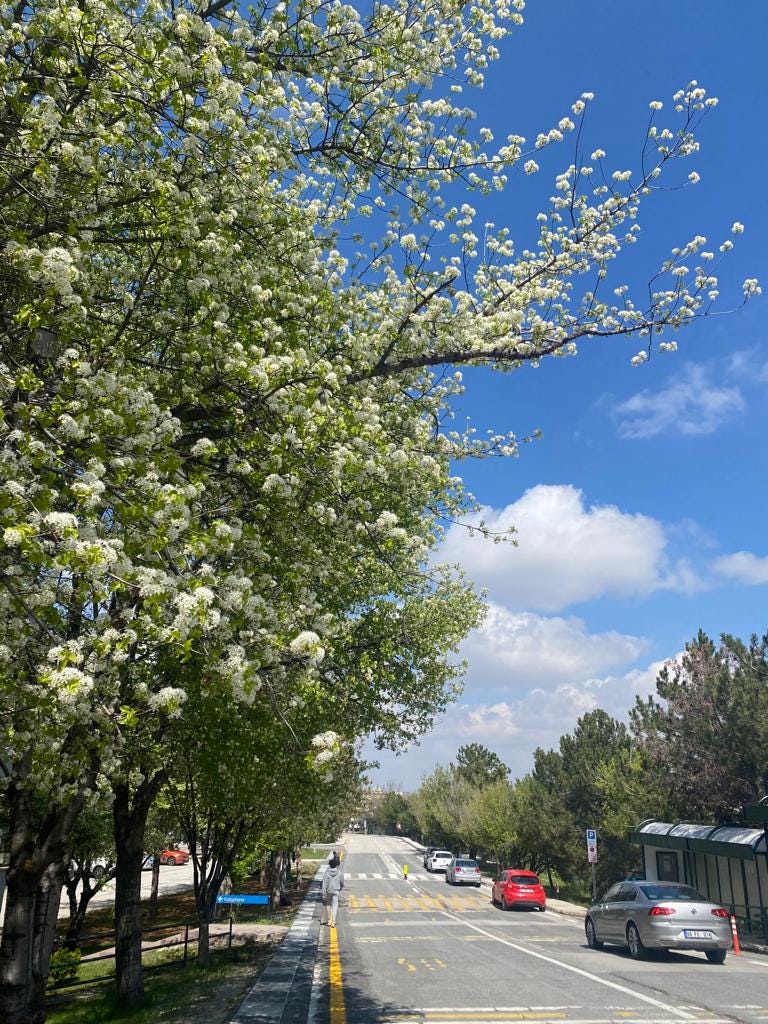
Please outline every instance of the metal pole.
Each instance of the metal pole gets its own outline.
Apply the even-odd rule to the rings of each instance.
[[[183,965],[187,965],[188,947],[188,942],[189,926],[188,923],[185,927],[184,945],[183,960]]]
[[[592,863],[591,867],[592,881],[592,894],[593,902],[596,902],[597,896],[596,868],[596,863]]]
[[[232,943],[233,925],[233,918],[231,913],[229,919],[229,929],[228,948],[232,949],[231,948]]]

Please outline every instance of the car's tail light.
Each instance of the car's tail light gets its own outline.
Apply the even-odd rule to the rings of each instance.
[[[727,911],[723,907],[719,907],[711,910],[711,915],[721,918],[726,918],[729,916]]]
[[[653,906],[649,912],[649,916],[670,916],[676,914],[676,909],[671,907],[663,906]]]

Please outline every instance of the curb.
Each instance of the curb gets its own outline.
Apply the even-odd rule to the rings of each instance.
[[[319,918],[315,910],[320,901],[321,879],[324,865],[320,866],[309,885],[293,922],[270,960],[245,996],[230,1020],[230,1024],[277,1024],[282,1021],[292,999],[305,997],[308,1005],[311,994],[312,971],[316,961],[320,930]],[[309,963],[309,953],[313,954]]]

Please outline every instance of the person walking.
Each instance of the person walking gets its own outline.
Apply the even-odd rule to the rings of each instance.
[[[329,862],[322,881],[322,892],[323,900],[327,908],[329,928],[335,928],[339,902],[339,896],[343,886],[343,875],[338,857],[334,856]]]

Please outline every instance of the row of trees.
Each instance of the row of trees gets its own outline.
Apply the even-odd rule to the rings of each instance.
[[[249,831],[282,838],[325,806],[323,793],[360,777],[355,746],[363,735],[393,747],[420,734],[457,691],[453,650],[481,616],[481,605],[461,578],[427,558],[445,526],[471,508],[451,460],[516,453],[517,440],[504,432],[481,441],[450,430],[449,416],[463,364],[512,369],[574,352],[580,339],[640,335],[643,361],[654,347],[672,350],[676,331],[708,313],[717,293],[710,254],[698,234],[652,266],[634,301],[625,282],[605,280],[624,247],[635,241],[640,206],[699,177],[674,170],[698,151],[697,131],[713,100],[694,82],[680,91],[668,116],[654,100],[637,172],[584,165],[581,125],[592,94],[568,102],[569,114],[531,143],[512,133],[499,147],[458,99],[462,85],[479,85],[505,34],[522,22],[523,1],[400,0],[356,8],[318,0],[282,3],[205,0],[20,0],[0,7],[0,539],[0,742],[10,858],[0,960],[0,1016],[11,1024],[41,1021],[55,895],[81,814],[107,805],[115,839],[117,986],[122,1004],[142,1002],[140,876],[149,813],[169,784],[187,834],[201,845],[196,881],[202,924],[218,882]],[[521,246],[502,228],[478,228],[464,190],[501,191],[572,133],[582,141]]]
[[[691,819],[717,823],[739,821],[743,807],[768,795],[768,635],[745,642],[723,635],[718,645],[701,632],[687,647],[681,659],[664,666],[656,682],[656,695],[636,700],[626,725],[599,709],[581,716],[573,732],[561,736],[557,750],[536,749],[531,772],[512,783],[498,755],[477,744],[460,748],[455,764],[436,768],[409,798],[392,792],[385,797],[379,817],[387,831],[394,832],[393,822],[435,844],[485,854],[500,863],[521,865],[549,874],[582,886],[586,884],[585,828],[597,828],[600,842],[599,881],[604,884],[640,867],[638,848],[628,842],[628,830],[647,817],[663,820]]]

